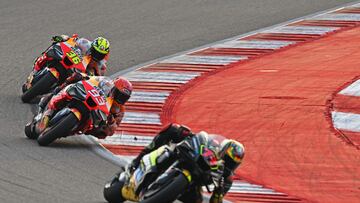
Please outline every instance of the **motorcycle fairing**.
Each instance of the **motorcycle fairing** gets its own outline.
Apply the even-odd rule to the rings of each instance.
[[[81,52],[82,51],[78,48],[77,48],[75,43],[71,43],[70,40],[69,41],[60,43],[61,48],[63,52],[67,56],[64,56],[64,60],[59,63],[62,63],[67,69],[70,68],[75,68],[81,70],[81,72],[86,72],[86,68],[89,62],[90,62],[90,58],[88,57],[82,57]]]
[[[88,100],[90,97],[94,103],[95,102],[96,105],[94,106],[88,104],[88,102],[86,102],[86,104],[89,109],[90,110],[94,110],[99,109],[105,113],[107,115],[109,114],[110,110],[109,105],[106,103],[109,101],[102,90],[96,86],[94,85],[93,85],[87,81],[81,81],[81,82],[83,85],[87,94],[86,100]]]
[[[109,112],[113,102],[113,98],[110,95],[114,85],[112,81],[108,78],[103,76],[99,76],[95,77],[89,77],[89,78],[86,82],[97,88],[101,90],[100,92],[101,94],[102,95],[106,97],[106,101],[107,109],[109,110]]]
[[[70,85],[66,87],[65,91],[72,97],[77,99],[81,101],[85,101],[87,96],[87,94],[85,88],[81,82],[79,82]]]

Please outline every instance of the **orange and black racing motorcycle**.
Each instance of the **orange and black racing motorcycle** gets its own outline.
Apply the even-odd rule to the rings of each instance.
[[[89,125],[93,129],[107,124],[109,113],[113,100],[111,97],[106,97],[106,94],[103,89],[97,87],[99,82],[95,77],[90,77],[90,80],[85,80],[69,85],[61,91],[65,91],[72,97],[64,104],[62,104],[63,107],[52,114],[53,116],[49,117],[45,115],[47,108],[46,106],[44,110],[40,110],[38,114],[34,116],[31,122],[25,126],[25,133],[28,138],[33,139],[37,139],[39,145],[44,146],[48,145],[58,138],[65,137],[77,134],[82,134],[85,129],[89,131]]]
[[[49,57],[53,59],[46,63],[45,63],[41,70],[31,72],[22,88],[23,93],[21,97],[23,102],[28,103],[37,96],[47,93],[51,91],[56,87],[61,84],[70,76],[75,72],[86,73],[86,68],[90,61],[90,58],[87,56],[82,56],[80,48],[76,47],[75,39],[74,37],[65,42],[53,43],[44,53]]]

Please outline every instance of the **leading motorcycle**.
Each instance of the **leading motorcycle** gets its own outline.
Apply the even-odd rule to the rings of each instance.
[[[74,38],[70,38],[68,41],[64,42],[55,43],[50,46],[44,53],[53,60],[48,61],[39,71],[33,71],[31,72],[22,88],[22,94],[21,98],[24,103],[27,103],[37,96],[47,93],[54,89],[57,86],[63,83],[72,73],[77,72],[82,73],[86,73],[86,68],[90,61],[89,56],[82,56],[80,48],[76,46]]]
[[[47,106],[36,115],[32,120],[32,121],[25,126],[25,133],[28,138],[33,139],[37,139],[39,145],[44,146],[48,145],[58,138],[70,136],[70,135],[81,134],[84,132],[85,128],[89,128],[89,124],[93,130],[94,129],[107,124],[110,113],[110,108],[112,104],[113,100],[111,97],[107,97],[103,89],[99,88],[95,85],[91,84],[92,81],[96,83],[96,79],[90,77],[90,79],[77,82],[68,86],[61,91],[66,91],[71,97],[70,101],[66,102],[62,108],[53,113],[53,115],[50,119],[46,114]]]
[[[217,187],[221,184],[223,168],[223,162],[219,157],[219,152],[220,144],[225,138],[219,135],[212,135],[204,136],[202,133],[187,139],[178,144],[170,146],[163,146],[147,155],[142,158],[140,166],[131,173],[127,169],[118,173],[105,185],[103,193],[106,200],[110,203],[116,203],[123,202],[127,200],[145,203],[172,202],[179,198],[192,188],[199,188],[203,186],[207,188],[208,192],[212,192],[208,186],[211,185]],[[176,160],[163,170],[156,166],[156,157],[160,154],[165,150],[174,151]]]

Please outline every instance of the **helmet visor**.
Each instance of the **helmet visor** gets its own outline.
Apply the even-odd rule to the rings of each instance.
[[[123,105],[127,102],[130,97],[130,95],[128,94],[126,94],[120,91],[116,88],[114,88],[113,97],[116,102]]]
[[[103,60],[105,58],[106,54],[103,54],[99,52],[95,49],[92,47],[91,48],[91,55],[94,60],[99,61]]]
[[[225,168],[231,171],[233,171],[240,165],[241,161],[237,162],[229,156],[227,155],[225,155],[224,160],[225,164]]]

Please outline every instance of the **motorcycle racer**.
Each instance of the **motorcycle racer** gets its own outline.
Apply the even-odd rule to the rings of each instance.
[[[222,182],[218,188],[215,188],[210,200],[211,203],[221,203],[225,194],[228,192],[232,185],[233,174],[236,169],[241,163],[244,156],[245,152],[244,146],[236,140],[226,139],[221,144],[220,156],[224,163],[224,168]],[[144,148],[139,154],[127,167],[128,172],[130,173],[139,166],[141,161],[142,157],[164,145],[171,143],[178,143],[189,137],[198,136],[195,134],[187,127],[183,125],[172,123],[162,129],[149,145]],[[184,202],[202,202],[201,188],[192,188],[187,194],[182,196],[180,200]],[[158,158],[159,162],[157,165],[161,165],[163,163],[168,163],[169,158],[173,157],[169,151],[165,151],[163,154],[159,154]],[[203,131],[197,134],[207,135],[207,133]]]
[[[52,37],[53,42],[56,43],[60,42],[73,41],[76,47],[80,48],[81,52],[81,55],[90,57],[90,61],[87,67],[88,74],[90,75],[101,76],[105,74],[107,68],[106,63],[109,57],[110,48],[110,44],[108,40],[102,37],[98,37],[92,41],[92,42],[85,38],[78,38],[78,34],[75,34],[71,37],[64,35],[60,35]],[[34,71],[39,71],[44,65],[48,61],[53,60],[45,54],[47,53],[44,53],[35,60],[34,67]]]
[[[109,110],[110,114],[107,119],[107,123],[97,128],[93,128],[91,119],[86,122],[82,128],[84,134],[89,134],[94,136],[100,139],[104,139],[105,137],[113,135],[116,128],[121,122],[124,115],[125,109],[124,105],[131,96],[132,89],[132,85],[126,78],[118,77],[113,80],[107,77],[103,76],[91,76],[86,81],[100,91],[106,98],[111,97],[113,101],[111,104],[108,103],[110,111]],[[40,132],[44,130],[47,127],[49,119],[53,116],[56,111],[66,104],[66,102],[71,100],[72,96],[67,92],[71,85],[68,85],[58,93],[51,98],[44,113],[44,117],[38,126]]]

